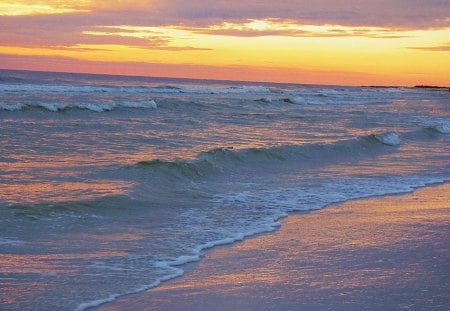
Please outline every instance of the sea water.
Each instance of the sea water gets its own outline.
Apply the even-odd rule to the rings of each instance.
[[[301,85],[34,72],[2,70],[0,74],[0,310],[84,310],[112,300],[122,295],[142,291],[183,273],[183,264],[200,259],[204,251],[216,245],[230,243],[258,233],[274,230],[278,225],[278,220],[290,212],[320,209],[332,203],[370,196],[407,192],[417,187],[447,181],[450,176],[450,99],[448,90]]]

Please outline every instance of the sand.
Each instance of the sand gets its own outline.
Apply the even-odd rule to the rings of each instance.
[[[200,262],[187,267],[185,275],[146,292],[122,297],[110,304],[103,305],[100,310],[307,310],[450,310],[450,183],[421,189],[409,194],[351,201],[306,214],[293,214],[281,221],[281,227],[275,232],[257,236],[227,247],[217,247],[206,253]]]

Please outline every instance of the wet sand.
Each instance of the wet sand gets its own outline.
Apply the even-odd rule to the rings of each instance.
[[[103,305],[99,309],[103,311],[124,310],[450,310],[450,183],[420,189],[411,194],[357,200],[331,206],[323,210],[302,214],[293,214],[281,221],[281,227],[276,232],[257,236],[230,246],[216,248],[206,253],[201,262],[187,266],[185,276],[167,282],[158,287],[140,294],[125,296],[112,303]]]

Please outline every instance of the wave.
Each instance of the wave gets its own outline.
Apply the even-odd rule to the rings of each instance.
[[[149,170],[157,171],[162,174],[174,177],[185,177],[192,178],[204,176],[208,175],[213,169],[212,163],[202,160],[194,162],[182,161],[168,161],[157,159],[156,160],[146,161],[141,161],[136,164],[136,166]]]
[[[147,86],[141,86],[137,85],[133,86],[119,86],[97,85],[44,84],[46,85],[39,84],[23,79],[11,77],[0,78],[0,91],[11,91],[15,92],[22,91],[33,91],[57,93],[114,93],[118,92],[133,93],[164,93],[171,94],[176,93],[199,94],[240,94],[263,93],[270,93],[274,91],[273,88],[262,86],[255,86],[203,87],[189,86],[169,85]]]
[[[211,94],[221,95],[231,94],[229,95],[238,94],[268,93],[272,93],[272,88],[261,86],[242,86],[220,87],[207,87],[209,88],[201,87],[191,87],[183,86],[163,85],[165,86],[149,87],[145,90],[149,92],[160,93],[164,93],[168,94],[172,93],[195,94]]]
[[[195,246],[191,251],[192,254],[179,256],[179,257],[153,262],[154,267],[166,271],[166,274],[158,278],[151,283],[139,286],[120,293],[112,293],[107,297],[80,303],[75,309],[75,311],[83,311],[100,306],[107,303],[115,301],[118,298],[127,295],[140,293],[158,286],[164,282],[184,275],[184,269],[180,267],[189,263],[200,261],[205,251],[213,248],[219,246],[232,244],[236,242],[241,241],[248,237],[263,233],[272,232],[281,225],[277,220],[288,215],[284,212],[280,212],[272,218],[267,218],[267,222],[256,228],[248,228],[241,232],[236,232],[227,237],[214,240]]]
[[[450,134],[450,123],[448,122],[441,122],[443,123],[435,124],[427,127],[425,128],[431,131],[443,134]]]
[[[106,213],[110,215],[121,212],[123,206],[148,206],[137,200],[131,199],[125,195],[112,195],[89,200],[72,201],[50,202],[45,202],[29,204],[9,204],[7,209],[0,210],[0,215],[5,219],[11,218],[12,215],[15,218],[33,220],[31,221],[50,219],[55,219],[61,217],[76,219],[92,219],[102,217],[102,213]]]
[[[387,133],[376,134],[372,135],[372,137],[383,144],[390,146],[397,146],[400,144],[400,140],[399,136],[395,133],[391,132],[385,132]]]
[[[357,159],[361,157],[375,155],[379,152],[393,152],[392,146],[397,146],[401,141],[396,133],[386,132],[388,133],[375,134],[359,137],[355,139],[326,144],[286,145],[264,148],[257,148],[235,149],[231,147],[216,148],[201,153],[193,160],[184,160],[168,161],[157,159],[146,161],[141,161],[128,167],[152,171],[153,176],[160,178],[164,176],[171,179],[195,179],[209,176],[215,173],[230,171],[267,167],[271,165],[284,164],[288,163],[297,167],[307,167],[324,165],[344,160]]]
[[[305,98],[300,96],[295,96],[297,97],[285,98],[282,100],[287,103],[300,105],[307,104],[309,104],[308,103]]]
[[[255,203],[258,207],[262,204],[269,206],[274,202],[279,208],[271,214],[258,220],[254,219],[249,219],[237,228],[230,227],[222,230],[223,234],[220,238],[211,239],[192,246],[182,256],[162,258],[151,263],[155,268],[164,271],[163,275],[151,280],[146,284],[134,286],[121,292],[115,292],[101,298],[80,303],[74,310],[83,311],[114,301],[118,298],[126,295],[139,293],[157,287],[163,282],[183,275],[185,271],[183,266],[189,263],[200,261],[206,251],[217,246],[228,245],[262,233],[272,232],[280,226],[279,220],[293,212],[302,212],[321,209],[331,204],[344,202],[352,200],[380,196],[410,193],[421,187],[440,184],[446,182],[446,179],[423,178],[402,179],[387,180],[383,182],[370,180],[358,180],[358,183],[343,184],[337,183],[330,183],[330,189],[325,184],[325,190],[331,190],[325,195],[316,193],[315,196],[326,197],[322,200],[317,200],[315,204],[309,204],[305,208],[297,203],[304,201],[308,195],[297,189],[285,189],[288,193],[280,193],[280,190],[275,190],[270,193],[242,193],[226,195],[219,199],[224,203],[228,202],[234,205],[250,204]],[[291,202],[279,202],[279,197],[288,197]],[[294,206],[282,208],[282,206],[287,203]]]
[[[88,110],[96,112],[100,112],[109,111],[116,109],[123,108],[148,108],[157,109],[157,103],[153,100],[147,100],[149,101],[129,102],[107,103],[20,103],[14,104],[0,103],[0,110],[13,111],[18,111],[33,108],[38,108],[53,112],[63,111],[71,109],[79,109]]]
[[[19,83],[32,82],[26,79],[17,77],[9,76],[0,76],[0,84],[15,83]]]
[[[395,96],[380,96],[379,94],[375,94],[371,96],[364,95],[364,96],[360,93],[344,92],[346,91],[338,92],[339,91],[325,93],[318,91],[319,92],[310,93],[282,98],[281,100],[286,103],[297,105],[357,105],[380,104],[386,104],[391,103],[395,100]]]
[[[273,99],[271,98],[265,97],[261,97],[263,98],[256,99],[255,102],[264,103],[266,104],[274,102],[273,101]]]

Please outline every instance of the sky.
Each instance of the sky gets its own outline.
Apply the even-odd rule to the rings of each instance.
[[[0,69],[15,69],[174,77],[348,85],[450,85],[450,0],[379,0],[375,1],[355,0],[173,0],[79,0],[75,1],[55,0],[46,1],[14,0],[0,0]]]

